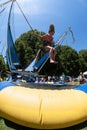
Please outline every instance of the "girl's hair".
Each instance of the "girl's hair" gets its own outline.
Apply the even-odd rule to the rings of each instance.
[[[50,32],[54,32],[55,34],[55,29],[54,24],[50,24],[49,28],[49,32],[48,30],[49,34]]]

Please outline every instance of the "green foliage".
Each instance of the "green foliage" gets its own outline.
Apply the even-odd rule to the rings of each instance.
[[[18,53],[19,57],[21,61],[22,67],[25,68],[35,57],[38,50],[43,47],[43,41],[40,40],[42,39],[38,39],[40,38],[36,36],[41,33],[36,30],[33,32],[34,31],[30,31],[21,35],[16,41],[15,43],[16,49]]]
[[[87,50],[81,50],[79,53],[79,59],[80,71],[85,72],[83,71],[87,71]]]
[[[2,55],[0,55],[0,75],[2,78],[6,77],[6,70],[8,70],[7,62],[6,64]]]
[[[79,58],[78,54],[75,50],[70,47],[66,45],[64,46],[58,46],[57,51],[57,58],[59,65],[58,63],[58,68],[57,69],[59,70],[57,70],[59,73],[60,74],[63,72],[68,75],[74,75],[74,76],[78,75],[79,65]]]

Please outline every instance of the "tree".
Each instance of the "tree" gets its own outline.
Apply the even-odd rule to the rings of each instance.
[[[18,53],[19,57],[21,61],[22,66],[23,70],[35,57],[37,52],[41,47],[42,50],[43,46],[43,41],[40,41],[42,40],[38,38],[37,35],[41,33],[39,32],[36,30],[33,31],[35,32],[31,31],[30,31],[21,35],[16,41],[15,44],[16,49]],[[40,32],[42,33],[44,32]]]
[[[0,75],[2,78],[6,77],[6,70],[8,70],[7,64],[6,64],[2,55],[0,55]]]
[[[82,50],[80,51],[79,52],[79,58],[80,70],[78,71],[83,71],[81,72],[87,71],[87,50]]]
[[[63,72],[68,75],[70,75],[73,76],[71,75],[77,76],[78,75],[79,65],[79,57],[77,51],[76,51],[69,46],[65,45],[61,46],[58,46],[57,51],[57,59],[58,61],[57,72],[60,74]]]

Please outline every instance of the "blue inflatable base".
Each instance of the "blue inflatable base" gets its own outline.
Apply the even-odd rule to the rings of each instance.
[[[3,88],[9,87],[16,86],[16,85],[8,81],[3,81],[1,82],[0,83],[0,90],[5,89]],[[82,84],[80,85],[75,87],[74,89],[76,90],[80,90],[86,93],[87,93],[87,84]],[[64,84],[64,82],[60,82],[60,84]],[[43,83],[39,83],[41,84],[45,84],[44,81]]]
[[[12,86],[16,86],[16,85],[10,82],[6,81],[2,81],[1,83],[0,81],[0,90],[4,89],[4,88]]]
[[[80,85],[73,89],[84,91],[83,92],[87,93],[87,84],[82,84]]]

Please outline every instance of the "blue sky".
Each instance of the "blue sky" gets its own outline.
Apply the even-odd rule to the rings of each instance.
[[[71,47],[77,51],[84,50],[82,49],[87,49],[87,15],[87,0],[17,0],[28,20],[33,29],[38,29],[36,30],[42,31],[47,33],[48,31],[49,26],[52,22],[55,26],[55,31],[54,40],[56,41],[61,34],[70,26],[74,34],[75,39],[75,43],[72,43],[72,39],[70,35],[68,37],[66,40],[66,44],[67,42]],[[31,29],[29,27],[23,18],[23,16],[15,4],[14,9],[14,18],[16,18],[14,21],[15,32],[15,36],[16,38],[20,36],[20,34],[21,34]],[[0,15],[0,22],[1,26],[0,35],[1,39],[0,40],[1,41],[0,46],[0,50],[2,53],[3,46],[6,46],[6,32],[7,18],[10,5],[10,2],[7,9]],[[0,0],[0,3],[6,2],[8,0]],[[3,23],[1,19],[6,19],[4,21]],[[4,18],[2,16],[4,13]]]

